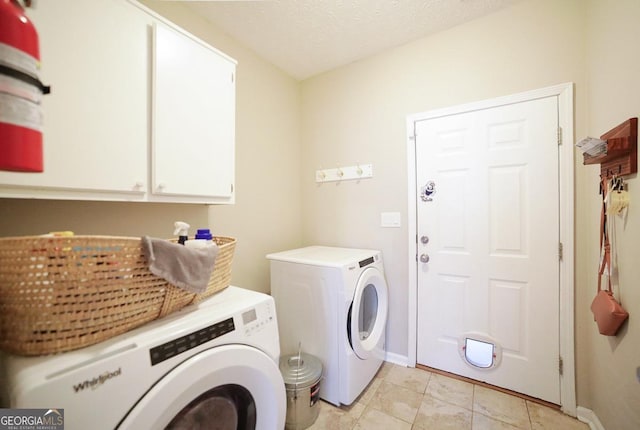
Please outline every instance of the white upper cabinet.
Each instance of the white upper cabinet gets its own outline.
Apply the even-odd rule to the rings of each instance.
[[[39,187],[37,191],[19,188],[18,192],[34,198],[49,191],[55,195],[71,195],[70,190],[83,191],[99,198],[107,198],[111,192],[124,193],[123,198],[142,198],[148,183],[147,161],[149,126],[148,104],[149,94],[148,76],[150,68],[148,60],[150,16],[128,3],[108,0],[92,1],[39,1],[36,9],[26,9],[39,34],[41,58],[40,80],[51,87],[51,93],[43,97],[43,124],[44,173],[18,173],[0,172],[0,184]]]
[[[160,23],[155,23],[154,27],[152,151],[152,190],[155,195],[199,196],[218,198],[231,198],[233,194],[235,118],[235,64],[215,50],[183,33]]]
[[[57,0],[37,2],[36,8],[25,10],[39,33],[42,68],[39,75],[42,82],[51,86],[51,93],[43,97],[44,126],[43,131],[44,173],[0,172],[0,197],[48,198],[128,201],[154,201],[208,203],[233,203],[235,112],[235,62],[137,3],[129,0]]]

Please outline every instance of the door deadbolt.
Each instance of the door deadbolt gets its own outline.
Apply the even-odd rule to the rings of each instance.
[[[428,236],[424,235],[422,236],[421,236],[420,240],[422,244],[426,244],[430,241],[429,240]]]
[[[427,255],[429,254],[421,254],[420,257],[420,261],[423,263],[428,263],[430,259],[431,258]]]

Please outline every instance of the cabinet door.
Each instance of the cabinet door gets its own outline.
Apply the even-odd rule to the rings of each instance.
[[[0,172],[0,195],[11,195],[7,190],[14,186],[18,189],[13,195],[30,197],[57,196],[64,198],[105,198],[109,192],[125,193],[124,198],[142,198],[147,187],[149,111],[148,106],[149,94],[151,17],[136,6],[124,0],[58,0],[38,2],[36,9],[27,9],[27,13],[33,21],[39,34],[42,66],[40,76],[43,82],[51,86],[51,94],[43,97],[44,130],[44,174]],[[76,194],[68,190],[89,192]]]
[[[204,201],[223,202],[233,200],[235,120],[235,63],[214,49],[178,30],[157,22],[155,26],[154,40],[152,166],[152,191],[155,195],[166,196],[172,195],[202,197]]]

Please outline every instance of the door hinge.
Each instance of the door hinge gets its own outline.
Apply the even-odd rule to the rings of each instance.
[[[563,375],[563,359],[560,355],[559,357],[559,374],[562,375]]]
[[[558,127],[557,132],[557,139],[559,147],[563,142],[563,132],[562,127]]]
[[[559,242],[558,253],[560,262],[561,261],[563,260],[563,243],[561,242]]]

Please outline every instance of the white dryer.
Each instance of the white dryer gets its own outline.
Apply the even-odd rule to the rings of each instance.
[[[0,356],[0,408],[51,408],[64,409],[65,429],[154,429],[197,428],[274,430],[284,428],[286,413],[285,387],[279,368],[279,342],[275,307],[271,296],[231,286],[199,304],[184,309],[172,315],[96,345],[62,354],[40,357]]]
[[[337,405],[349,405],[358,397],[373,378],[383,361],[385,353],[385,332],[388,308],[388,288],[385,279],[381,252],[373,250],[312,246],[268,255],[271,271],[271,293],[275,300],[278,316],[282,355],[295,354],[300,349],[319,358],[324,366],[324,379],[321,384],[320,398]]]

